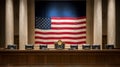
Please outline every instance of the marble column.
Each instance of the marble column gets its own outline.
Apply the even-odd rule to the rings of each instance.
[[[96,44],[97,44],[101,45],[102,48],[102,1],[103,0],[94,0],[94,31],[93,35],[94,39],[93,43]]]
[[[108,0],[108,16],[107,14],[108,20],[107,27],[108,31],[107,29],[107,36],[108,34],[107,39],[107,44],[114,44],[115,46],[115,33],[116,35],[115,31],[116,33],[115,28],[115,23],[116,25],[115,17],[116,19],[115,12],[115,0]]]
[[[7,46],[7,45],[12,44],[10,45],[14,44],[14,14],[13,10],[14,12],[13,7],[13,0],[6,0],[6,11],[5,16],[6,14],[5,18],[5,22],[6,20],[5,25],[5,30],[6,28],[5,32],[6,30],[5,34],[6,40],[5,39],[6,43],[6,48]]]
[[[28,20],[27,7],[27,0],[20,0],[19,11],[19,48],[20,50],[24,50],[25,49],[25,45],[28,44]]]

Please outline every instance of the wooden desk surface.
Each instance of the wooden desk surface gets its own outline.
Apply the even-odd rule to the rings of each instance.
[[[69,53],[74,52],[78,52],[76,53],[83,52],[88,52],[86,53],[93,52],[120,52],[120,49],[105,49],[101,50],[97,49],[89,50],[90,49],[80,50],[76,50],[62,49],[57,49],[59,50],[55,49],[43,50],[24,50],[12,49],[14,50],[10,49],[0,49],[0,53],[3,52],[31,52],[29,53],[34,52],[71,52]]]

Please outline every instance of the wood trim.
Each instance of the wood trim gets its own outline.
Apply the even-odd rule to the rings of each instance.
[[[90,65],[91,64],[100,65],[98,64],[107,65],[109,64],[114,65],[120,65],[120,50],[112,49],[114,50],[75,50],[71,51],[67,50],[48,50],[44,51],[40,50],[0,50],[0,65],[8,64],[15,65],[37,65],[41,64],[39,65],[50,64],[50,65],[53,64],[57,65],[61,64],[66,65],[66,64],[68,65],[72,64],[72,65],[76,64],[74,65],[80,65],[78,64],[82,65],[86,64]]]

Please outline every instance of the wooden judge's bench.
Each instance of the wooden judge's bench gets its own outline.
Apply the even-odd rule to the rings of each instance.
[[[0,50],[0,67],[120,67],[120,50],[118,49],[113,49],[109,50]]]

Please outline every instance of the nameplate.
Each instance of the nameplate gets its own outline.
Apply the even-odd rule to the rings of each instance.
[[[82,44],[82,49],[91,49],[91,45],[89,44],[84,44],[83,46]]]
[[[47,48],[47,45],[41,45],[40,44],[39,49],[44,50],[48,49]]]
[[[34,49],[34,47],[35,46],[31,45],[27,44],[29,45],[25,45],[25,49],[28,50]]]
[[[70,45],[70,49],[73,50],[77,50],[78,49],[78,45]]]
[[[100,49],[100,45],[92,45],[92,49]]]
[[[107,49],[114,49],[114,45],[108,45],[107,43],[106,48]]]
[[[17,49],[17,46],[15,45],[9,45],[8,44],[7,49]]]

